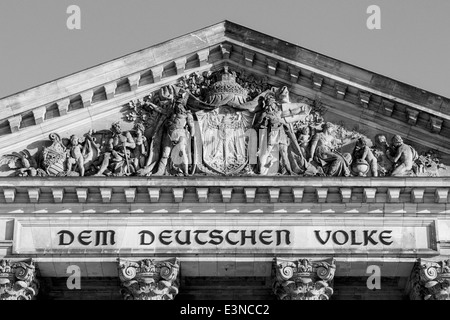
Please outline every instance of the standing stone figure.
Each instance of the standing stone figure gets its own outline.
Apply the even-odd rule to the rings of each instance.
[[[171,157],[174,165],[180,169],[183,174],[188,175],[188,136],[187,129],[192,137],[195,134],[194,119],[191,111],[185,107],[186,101],[186,92],[179,92],[177,96],[173,93],[165,102],[164,106],[159,106],[149,101],[146,102],[147,106],[153,111],[157,112],[163,116],[162,121],[163,128],[162,133],[161,154],[159,158],[157,171],[153,175],[164,175],[167,170],[169,157]],[[150,154],[145,167],[138,171],[138,175],[150,175],[153,168],[151,162],[155,155]]]
[[[135,171],[137,171],[141,168],[145,166],[146,158],[148,154],[149,147],[147,139],[144,134],[145,128],[143,124],[139,123],[135,125],[136,135],[135,140],[136,146],[134,150],[133,157],[133,163]]]
[[[256,125],[261,129],[269,128],[268,141],[268,147],[266,152],[268,155],[267,162],[261,165],[270,167],[274,161],[272,153],[274,146],[278,144],[280,156],[288,173],[293,174],[288,156],[289,139],[285,131],[288,128],[285,128],[286,124],[281,115],[282,113],[280,107],[277,103],[273,94],[270,93],[266,95],[264,102],[264,110],[260,122]]]

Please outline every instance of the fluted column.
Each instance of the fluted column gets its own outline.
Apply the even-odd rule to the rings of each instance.
[[[420,259],[414,266],[412,270],[408,285],[408,292],[410,300],[450,300],[450,259],[442,261],[433,261],[424,259]]]
[[[279,300],[328,300],[333,293],[332,284],[336,268],[335,263],[333,258],[322,260],[301,259],[295,260],[290,260],[274,258],[274,269],[275,277],[273,285],[273,292]]]
[[[131,261],[122,259],[118,259],[119,267],[119,277],[121,281],[121,292],[125,300],[173,300],[178,293],[179,281],[179,263],[177,259],[173,259],[164,261],[155,261],[155,259],[145,259],[138,261]]]
[[[0,300],[34,300],[39,291],[39,284],[36,278],[36,272],[35,267],[32,261],[28,262],[13,262],[9,260],[0,260]]]

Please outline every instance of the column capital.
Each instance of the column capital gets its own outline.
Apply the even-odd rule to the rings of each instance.
[[[424,259],[419,259],[414,266],[412,270],[407,288],[410,300],[450,300],[450,259],[441,261],[435,261]]]
[[[179,281],[179,263],[177,258],[163,261],[155,261],[155,259],[145,259],[137,261],[132,261],[118,258],[119,270],[119,276],[121,283],[121,290],[124,300],[173,300],[178,293]]]
[[[273,293],[277,296],[279,300],[329,300],[333,292],[331,285],[335,273],[336,267],[335,262],[333,258],[322,260],[315,260],[301,258],[296,260],[291,260],[276,258],[274,260],[275,277],[273,287]]]
[[[10,260],[2,260],[0,262],[0,300],[34,300],[39,291],[39,284],[36,278],[36,272],[34,264],[32,261],[22,262],[13,262]]]

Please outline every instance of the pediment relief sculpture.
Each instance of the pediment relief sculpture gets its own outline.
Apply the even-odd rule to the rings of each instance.
[[[445,165],[441,163],[439,154],[432,150],[419,152],[412,146],[404,142],[402,136],[394,135],[390,141],[382,131],[371,138],[362,132],[347,129],[342,123],[334,123],[325,120],[326,106],[319,100],[297,97],[292,101],[287,87],[278,88],[268,84],[266,79],[247,74],[242,70],[231,70],[225,66],[223,71],[196,73],[180,78],[176,84],[165,86],[141,99],[129,102],[124,118],[134,125],[133,129],[123,131],[119,122],[112,123],[110,130],[90,131],[83,136],[74,135],[64,138],[55,133],[50,135],[51,145],[40,150],[33,156],[27,149],[1,156],[0,164],[7,166],[20,176],[95,176],[210,175],[240,176],[245,175],[278,175],[343,177],[356,176],[432,176],[447,175]]]

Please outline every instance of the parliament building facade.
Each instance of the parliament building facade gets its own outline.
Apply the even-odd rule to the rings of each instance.
[[[226,21],[10,96],[0,99],[0,300],[122,299],[143,300],[240,300],[304,300],[381,299],[450,300],[450,100],[239,25]],[[81,288],[76,288],[78,274]]]

